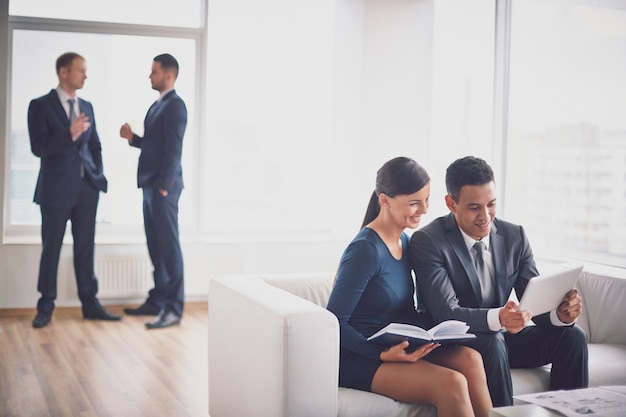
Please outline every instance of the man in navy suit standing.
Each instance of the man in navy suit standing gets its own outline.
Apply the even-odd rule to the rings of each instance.
[[[143,206],[144,224],[149,254],[153,265],[154,288],[150,290],[146,301],[137,308],[125,308],[125,313],[132,315],[156,315],[155,319],[145,324],[148,329],[163,328],[179,324],[183,313],[184,297],[183,261],[179,238],[178,221],[178,203],[183,187],[182,168],[181,161],[183,138],[187,123],[187,110],[184,102],[176,93],[174,87],[179,71],[178,61],[171,54],[161,54],[154,58],[150,75],[152,89],[158,91],[160,95],[156,102],[150,107],[144,121],[144,137],[134,134],[130,126],[126,123],[120,128],[120,136],[128,140],[129,145],[141,149],[138,165],[138,187],[143,189]]]
[[[69,52],[60,56],[55,63],[59,85],[47,94],[31,101],[28,111],[28,125],[32,152],[40,159],[40,169],[33,201],[40,205],[42,246],[37,290],[42,294],[37,304],[37,313],[32,323],[34,328],[45,327],[50,321],[57,293],[57,275],[59,258],[67,222],[71,220],[73,240],[73,258],[79,299],[82,304],[82,311],[84,319],[117,320],[121,318],[106,311],[96,298],[98,284],[94,272],[94,254],[95,222],[99,193],[107,191],[107,181],[103,173],[101,144],[96,128],[93,108],[90,102],[76,97],[76,91],[82,88],[87,77],[85,59],[77,53]]]
[[[551,364],[550,390],[583,388],[588,386],[588,354],[586,336],[580,328],[574,325],[582,310],[582,299],[575,289],[563,295],[562,303],[554,311],[531,317],[532,312],[518,310],[518,304],[508,298],[514,288],[520,299],[530,279],[539,275],[531,248],[523,227],[500,219],[496,217],[496,195],[493,169],[482,159],[469,156],[455,160],[446,170],[446,204],[451,213],[436,219],[412,235],[410,244],[412,260],[418,289],[418,301],[436,322],[452,319],[465,321],[477,338],[465,344],[481,352],[493,405],[497,407],[512,405],[513,397],[510,368],[532,368]],[[531,318],[536,325],[528,325]]]

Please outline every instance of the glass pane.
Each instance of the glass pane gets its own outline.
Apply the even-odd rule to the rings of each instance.
[[[88,1],[82,2],[83,7],[76,7],[77,3],[75,0],[10,0],[9,5],[9,14],[15,16],[21,16],[47,18],[137,24],[178,27],[197,28],[202,27],[203,3],[207,0],[178,0],[174,2],[170,0],[122,0]]]
[[[184,181],[188,190],[194,188],[195,113],[195,41],[188,39],[173,39],[150,37],[15,30],[13,36],[11,115],[11,168],[10,173],[11,195],[10,224],[40,224],[39,209],[32,201],[40,160],[31,153],[27,124],[27,111],[30,100],[45,94],[58,85],[55,69],[56,58],[70,49],[85,56],[88,78],[83,89],[78,91],[77,95],[93,103],[98,133],[102,142],[104,170],[109,182],[109,192],[101,195],[97,221],[117,225],[143,225],[141,195],[136,185],[136,173],[139,150],[128,146],[127,141],[119,137],[119,128],[125,122],[130,123],[136,133],[143,134],[143,119],[150,104],[159,96],[151,89],[149,77],[153,57],[165,51],[175,56],[179,62],[181,70],[176,85],[177,92],[185,100],[189,114],[188,123],[183,150]],[[189,224],[193,221],[192,214],[191,193],[183,192],[180,204],[180,224]]]
[[[506,200],[507,218],[524,224],[536,251],[560,257],[575,258],[626,267],[626,117],[626,13],[623,2],[602,2],[526,0],[513,2],[508,156],[507,163]]]

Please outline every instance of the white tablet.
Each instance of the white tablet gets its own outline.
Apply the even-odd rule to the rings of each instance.
[[[519,304],[518,310],[530,310],[534,316],[542,314],[557,308],[563,300],[566,293],[573,289],[583,269],[583,265],[573,265],[569,264],[564,267],[557,269],[553,272],[538,276],[530,279],[524,292]]]

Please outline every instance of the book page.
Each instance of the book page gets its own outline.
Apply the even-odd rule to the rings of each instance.
[[[469,330],[469,326],[464,322],[456,320],[447,320],[429,329],[428,333],[434,336],[439,337],[443,335],[460,335],[465,334]]]
[[[425,330],[416,326],[410,325],[409,324],[391,323],[383,329],[382,328],[381,332],[385,331],[387,332],[404,336],[419,338],[427,340],[431,339],[431,335]]]

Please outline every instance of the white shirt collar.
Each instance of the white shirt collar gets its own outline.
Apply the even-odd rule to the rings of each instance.
[[[472,248],[477,241],[473,238],[466,234],[463,230],[459,228],[468,249],[468,250],[472,249]],[[481,241],[485,244],[487,252],[488,250],[489,252],[490,244],[490,236],[488,235],[486,236],[479,241]]]
[[[157,100],[157,102],[160,102],[163,98],[166,95],[170,92],[174,90],[174,88],[171,88],[162,92]]]
[[[67,103],[67,100],[71,99],[78,100],[78,97],[76,96],[71,96],[64,90],[59,86],[56,89],[58,95],[62,103],[65,104]]]

